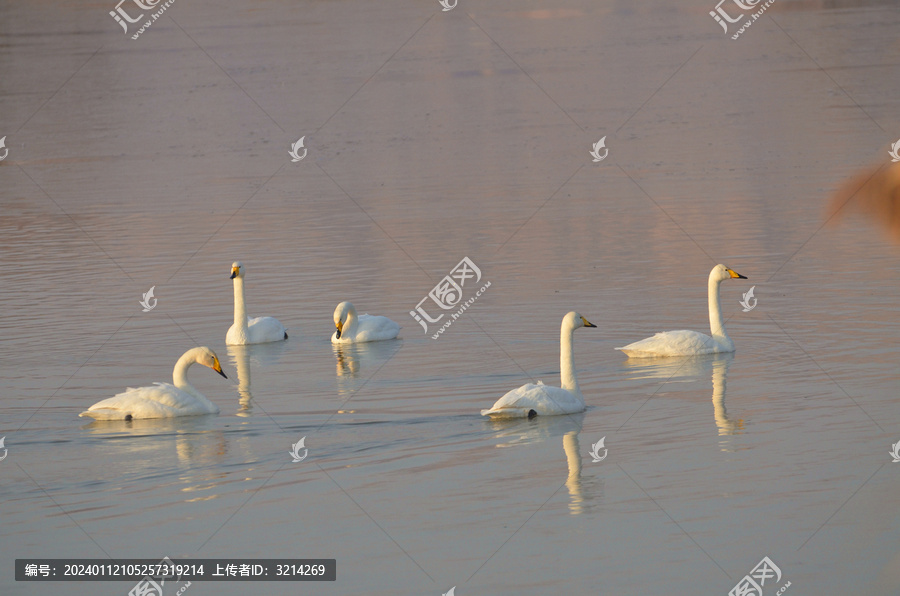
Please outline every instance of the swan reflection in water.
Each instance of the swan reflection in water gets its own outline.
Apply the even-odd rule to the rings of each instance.
[[[719,436],[726,436],[738,434],[742,431],[744,424],[742,419],[735,420],[728,415],[725,403],[726,389],[726,376],[731,363],[734,359],[734,353],[726,353],[704,356],[644,359],[639,361],[630,359],[621,364],[634,374],[629,379],[658,379],[665,383],[689,383],[711,375],[713,389],[712,393],[713,415]],[[723,450],[729,450],[723,441]]]
[[[122,483],[121,469],[127,470],[128,486],[137,486],[149,482],[147,493],[161,487],[165,493],[161,498],[189,503],[214,499],[220,496],[223,486],[232,481],[230,474],[221,470],[234,447],[221,427],[221,421],[216,414],[162,419],[141,419],[129,421],[94,421],[81,428],[90,436],[104,443],[110,451],[110,486]],[[95,481],[103,483],[106,472],[99,472]]]
[[[719,436],[739,434],[743,427],[743,419],[734,420],[729,417],[725,406],[726,378],[728,369],[734,356],[730,353],[727,357],[714,359],[712,362],[712,379],[713,389],[712,400],[714,408],[714,417],[719,430]]]
[[[286,345],[283,341],[275,343],[268,343],[248,345],[230,345],[226,346],[229,357],[237,372],[239,401],[240,407],[236,413],[237,416],[248,417],[252,415],[252,404],[253,396],[251,392],[251,360],[254,365],[270,366],[278,363]]]
[[[144,463],[149,469],[155,469],[174,453],[182,467],[191,467],[223,463],[226,452],[226,440],[215,414],[161,419],[142,419],[126,421],[93,421],[81,428],[96,438],[115,442],[117,453],[129,460],[129,472],[141,473],[137,469]]]
[[[511,447],[529,444],[539,444],[555,437],[561,437],[568,470],[565,485],[569,493],[569,511],[573,515],[589,512],[598,498],[602,496],[603,484],[602,480],[594,476],[582,477],[582,455],[580,451],[579,435],[581,431],[585,413],[556,416],[538,416],[529,420],[515,419],[493,419],[485,421],[496,433],[496,437],[506,441],[495,445],[499,447]]]
[[[402,340],[357,343],[331,344],[336,360],[336,369],[338,393],[342,398],[350,397],[364,383],[366,379],[388,360],[393,357],[402,345]]]

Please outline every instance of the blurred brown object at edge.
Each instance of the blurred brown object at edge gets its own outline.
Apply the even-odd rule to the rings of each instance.
[[[828,210],[826,221],[831,224],[837,223],[844,212],[854,207],[881,224],[895,243],[900,244],[900,162],[893,162],[862,171],[843,184],[833,195]]]

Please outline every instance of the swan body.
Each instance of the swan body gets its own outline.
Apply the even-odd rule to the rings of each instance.
[[[226,334],[226,345],[240,345],[264,343],[286,340],[288,336],[285,327],[276,319],[272,317],[258,317],[250,318],[247,314],[244,289],[244,266],[239,262],[233,262],[231,278],[234,286],[234,322]]]
[[[399,324],[385,316],[358,315],[356,310],[352,303],[345,301],[337,305],[333,315],[336,330],[331,339],[332,343],[338,344],[347,343],[358,343],[393,339],[398,336],[400,328]]]
[[[540,382],[536,384],[526,384],[503,395],[490,409],[482,410],[481,414],[492,418],[531,417],[538,415],[559,415],[576,413],[584,411],[586,407],[582,394],[578,385],[574,367],[573,338],[574,330],[581,327],[597,327],[575,312],[568,312],[562,320],[560,335],[560,365],[561,387],[547,386]]]
[[[195,362],[207,366],[226,378],[215,353],[207,347],[198,347],[187,351],[178,359],[173,372],[173,384],[165,383],[155,383],[151,386],[129,388],[124,392],[96,403],[78,416],[93,418],[97,420],[125,420],[176,417],[219,413],[219,408],[193,387],[187,380],[187,371]]]
[[[680,330],[657,333],[653,336],[617,349],[632,357],[685,356],[734,352],[735,346],[725,329],[720,304],[720,284],[726,279],[748,279],[719,263],[711,270],[708,281],[708,300],[711,336],[691,330]]]

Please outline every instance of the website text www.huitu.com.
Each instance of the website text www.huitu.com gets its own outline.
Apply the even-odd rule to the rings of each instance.
[[[774,4],[775,0],[767,0],[757,12],[750,14],[748,19],[731,38],[735,40],[739,38],[766,10],[770,6]]]
[[[490,287],[491,282],[489,281],[477,291],[473,297],[464,302],[460,308],[454,313],[450,313],[450,319],[440,327],[436,333],[432,335],[432,339],[436,339],[471,305],[481,296],[486,289]]]

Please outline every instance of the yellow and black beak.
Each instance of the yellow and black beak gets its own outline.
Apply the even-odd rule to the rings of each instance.
[[[336,324],[336,331],[335,336],[338,340],[339,339],[341,338],[343,323],[339,320]]]
[[[586,318],[582,317],[583,326],[586,327],[592,328],[596,328],[597,326],[589,322]]]
[[[231,279],[233,279],[237,277],[239,273],[239,269],[238,267],[234,267],[232,268],[232,272],[230,278]]]
[[[739,274],[729,268],[726,268],[726,271],[730,274],[731,278],[736,279],[734,278],[741,279],[747,279],[747,277]]]
[[[217,358],[215,359],[214,360],[214,366],[212,367],[214,371],[215,371],[223,377],[227,379],[228,378],[222,370],[221,366]]]

